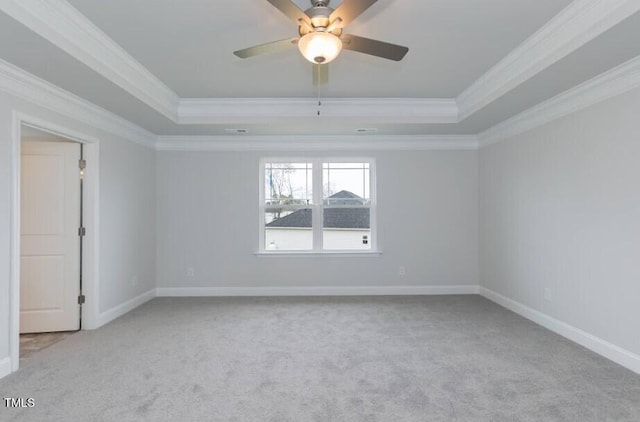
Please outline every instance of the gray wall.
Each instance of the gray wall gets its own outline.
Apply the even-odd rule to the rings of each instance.
[[[481,285],[516,301],[635,353],[640,353],[640,179],[640,90],[635,90],[501,143],[482,149],[480,153],[481,265],[482,272]],[[549,289],[549,300],[545,299],[545,289]]]
[[[155,204],[155,151],[128,141],[105,137],[100,146],[100,279],[100,312],[104,312],[136,296],[155,288],[155,245],[156,241]],[[134,276],[138,279],[137,287],[132,284]]]
[[[158,287],[343,286],[446,285],[474,285],[478,284],[477,197],[477,151],[423,151],[385,152],[370,154],[328,151],[311,155],[340,156],[371,156],[376,157],[379,245],[384,254],[376,257],[356,258],[305,257],[281,258],[255,256],[258,246],[258,202],[259,158],[263,156],[287,156],[282,151],[267,152],[159,152],[157,158],[157,267]],[[398,276],[398,266],[406,266],[406,276]],[[195,269],[194,277],[188,277],[185,272],[190,267]]]
[[[100,271],[99,311],[103,312],[155,287],[155,152],[126,140],[98,130],[7,94],[0,93],[0,332],[0,361],[9,355],[9,300],[10,266],[10,221],[12,111],[15,110],[98,138],[100,142],[100,195],[99,199],[100,229],[99,261]],[[138,276],[138,286],[132,286],[130,279],[134,276]]]

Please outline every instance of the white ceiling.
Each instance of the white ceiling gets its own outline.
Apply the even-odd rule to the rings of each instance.
[[[209,106],[208,117],[186,122],[182,115],[172,116],[148,94],[151,90],[132,80],[123,82],[102,64],[87,59],[73,40],[55,38],[55,30],[67,30],[53,18],[46,24],[27,17],[20,8],[38,8],[37,0],[12,1],[20,6],[0,6],[8,14],[0,13],[0,58],[140,125],[159,135],[224,135],[226,128],[243,127],[253,135],[302,134],[352,135],[357,128],[376,127],[379,134],[474,134],[630,59],[640,54],[640,16],[637,4],[621,12],[606,9],[613,0],[457,0],[380,0],[350,24],[345,32],[408,46],[409,54],[399,63],[345,50],[330,66],[330,82],[320,89],[330,117],[299,116],[289,111],[276,118],[253,108],[251,104],[240,102],[236,113],[223,118],[214,115],[226,105]],[[311,82],[311,67],[295,49],[244,60],[234,57],[233,50],[297,35],[295,25],[265,0],[238,0],[225,2],[206,0],[68,0],[80,15],[70,18],[86,18],[123,49],[121,56],[143,65],[136,75],[146,76],[149,86],[167,95],[183,98],[283,100],[305,98],[313,110],[316,91]],[[412,99],[429,103],[430,99],[447,98],[458,105],[463,118],[439,119],[426,112],[425,118],[402,118],[414,103],[408,103],[394,111],[388,104],[389,118],[354,111],[350,117],[331,116],[331,99],[356,99],[383,101],[387,99]],[[583,8],[604,7],[602,11],[587,10],[594,16],[607,16],[586,29],[556,53],[550,44],[542,51],[543,42],[524,50],[527,40],[568,6],[574,8],[567,25],[558,28],[569,31]],[[508,60],[524,60],[536,64],[518,74],[519,80],[509,80]],[[485,73],[504,64],[498,84]],[[471,106],[467,117],[460,103],[462,98]],[[483,97],[475,94],[490,86],[495,87]],[[52,8],[68,4],[63,1],[51,2]],[[307,1],[295,0],[302,9],[308,7]],[[559,29],[548,37],[561,37]],[[114,65],[125,68],[128,61]]]
[[[315,95],[311,74],[311,64],[305,61],[294,47],[289,51],[242,60],[232,55],[233,51],[261,43],[297,36],[297,26],[265,0],[212,1],[208,0],[108,0],[72,0],[69,2],[182,97],[305,97]],[[330,65],[330,82],[321,92],[328,97],[374,97],[452,98],[456,96],[476,79],[568,4],[570,0],[488,0],[464,1],[438,0],[420,1],[402,0],[390,1],[380,0],[349,25],[345,32],[408,46],[411,50],[402,62],[394,62],[345,50],[339,59]],[[310,6],[310,1],[296,0],[303,10]],[[335,8],[340,2],[334,1],[329,4]]]

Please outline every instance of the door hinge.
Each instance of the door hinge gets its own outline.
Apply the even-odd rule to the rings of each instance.
[[[85,295],[82,294],[78,296],[78,304],[81,305],[85,303]]]
[[[86,167],[86,160],[82,159],[80,159],[79,162],[79,168],[81,169],[85,169]]]
[[[84,227],[79,227],[78,231],[78,235],[81,237],[86,235],[86,228]]]

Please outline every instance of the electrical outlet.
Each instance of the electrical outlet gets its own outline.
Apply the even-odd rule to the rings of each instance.
[[[138,277],[139,276],[135,275],[131,278],[130,282],[132,287],[137,287],[138,283]]]
[[[398,270],[398,275],[400,276],[404,276],[406,273],[405,267],[404,266],[400,266]]]
[[[552,292],[551,288],[545,288],[544,291],[544,299],[547,301],[551,301]]]
[[[189,267],[188,269],[187,267],[186,275],[189,277],[194,277],[195,273],[195,271],[193,267]]]

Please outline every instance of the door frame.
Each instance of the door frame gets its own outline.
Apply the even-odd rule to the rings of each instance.
[[[98,300],[99,286],[99,264],[98,260],[99,238],[99,142],[97,138],[58,124],[14,110],[13,115],[11,155],[12,155],[11,178],[11,197],[10,201],[11,221],[10,266],[9,309],[9,334],[10,338],[9,347],[12,373],[19,368],[20,323],[20,218],[21,126],[27,126],[83,144],[84,158],[88,164],[84,172],[83,187],[83,218],[87,233],[83,240],[82,266],[83,270],[83,290],[86,300],[81,309],[82,330],[98,328],[99,314]]]

